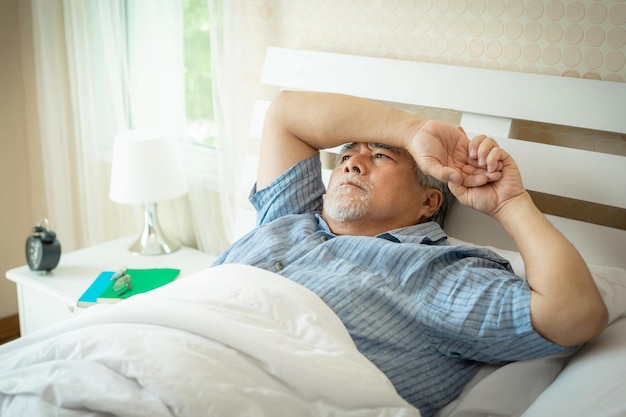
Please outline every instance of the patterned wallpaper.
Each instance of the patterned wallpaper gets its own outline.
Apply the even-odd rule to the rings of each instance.
[[[626,39],[626,3],[622,1],[589,1],[451,0],[327,0],[307,1],[273,1],[274,19],[283,41],[308,46],[376,56],[531,72],[535,72],[618,81],[626,81],[625,53]]]
[[[501,0],[257,0],[248,2],[251,8],[250,25],[257,56],[252,58],[261,66],[266,45],[301,48],[476,67],[626,82],[626,0],[543,1]],[[514,122],[514,136],[523,139],[626,156],[626,135],[519,121]],[[589,221],[591,216],[600,218],[593,221],[626,228],[626,214],[622,211],[581,205],[576,202],[564,202],[537,195],[543,210]],[[459,116],[453,112],[426,110],[427,116],[455,122]],[[626,106],[626,98],[615,97],[616,105]]]

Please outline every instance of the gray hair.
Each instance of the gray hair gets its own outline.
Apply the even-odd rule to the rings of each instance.
[[[450,190],[447,183],[439,180],[429,175],[422,172],[416,164],[415,165],[416,172],[419,184],[425,187],[434,188],[440,191],[442,195],[442,202],[438,210],[427,220],[436,222],[440,225],[442,229],[444,228],[446,219],[449,213],[456,203],[457,200]]]

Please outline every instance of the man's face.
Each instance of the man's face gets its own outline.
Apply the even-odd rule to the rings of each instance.
[[[414,161],[408,152],[379,144],[353,143],[340,157],[340,163],[331,176],[324,202],[323,217],[339,222],[366,222],[370,224],[380,224],[383,229],[388,230],[424,222],[421,210],[424,187],[419,185]]]

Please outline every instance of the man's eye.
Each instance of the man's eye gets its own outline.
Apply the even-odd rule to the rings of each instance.
[[[376,153],[378,154],[375,154],[375,158],[379,159],[384,158],[388,158],[388,156],[384,154],[380,153]]]
[[[340,161],[343,162],[344,162],[350,158],[350,155],[343,155],[342,157],[341,155]]]

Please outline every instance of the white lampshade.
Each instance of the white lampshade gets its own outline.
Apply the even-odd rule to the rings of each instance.
[[[154,203],[179,197],[185,194],[188,189],[178,142],[175,138],[157,130],[129,130],[120,133],[115,137],[112,162],[111,180],[109,196],[112,201],[127,204],[135,204]]]
[[[180,247],[180,243],[167,237],[160,229],[156,211],[156,204],[162,201],[176,198],[185,194],[188,189],[178,142],[174,137],[155,130],[129,130],[120,133],[115,137],[111,170],[110,199],[121,204],[144,204],[144,226],[139,238],[129,249],[133,252],[145,255],[158,255],[171,253]]]

